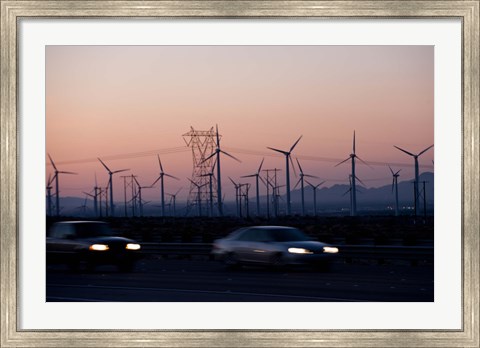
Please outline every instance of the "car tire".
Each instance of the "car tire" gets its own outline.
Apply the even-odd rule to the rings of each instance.
[[[119,271],[125,273],[129,273],[133,272],[135,267],[135,263],[130,261],[125,261],[118,264],[117,267]]]
[[[285,258],[283,254],[281,253],[275,253],[270,259],[270,264],[273,269],[277,271],[283,270],[286,266]]]
[[[236,254],[232,252],[230,252],[226,254],[224,259],[224,263],[227,269],[234,270],[239,268],[240,266],[240,262],[239,264],[238,258]]]

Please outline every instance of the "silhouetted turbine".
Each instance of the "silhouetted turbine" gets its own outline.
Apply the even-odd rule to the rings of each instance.
[[[287,201],[287,215],[291,215],[291,211],[290,190],[290,183],[289,166],[291,159],[291,153],[302,137],[303,136],[300,136],[297,141],[293,144],[289,151],[285,151],[269,147],[267,147],[268,149],[284,154],[286,159],[286,181]],[[293,167],[293,162],[292,165]]]
[[[56,216],[60,216],[60,209],[59,202],[60,198],[59,193],[59,174],[71,174],[76,175],[77,173],[65,171],[59,171],[55,165],[55,164],[50,155],[48,154],[49,159],[54,169],[54,178],[51,180],[55,179],[56,208]]]
[[[354,130],[353,137],[353,153],[345,160],[335,165],[335,167],[349,160],[351,160],[351,166],[352,170],[351,175],[351,216],[356,216],[357,209],[356,200],[356,180],[358,180],[355,173],[355,160],[356,158],[363,163],[368,166],[369,165],[356,155],[355,148],[355,132]]]
[[[418,154],[414,154],[397,146],[394,145],[394,147],[403,152],[413,157],[414,158],[415,172],[415,202],[418,202],[419,198],[419,172],[418,157],[420,156],[434,146],[433,143],[432,145],[428,147],[419,153]],[[417,204],[415,204],[415,217],[417,214]]]
[[[304,177],[318,178],[316,176],[310,175],[304,173],[302,168],[298,160],[299,159],[296,159],[300,172],[300,176],[299,180],[295,186],[294,189],[298,186],[299,182],[301,185],[301,195],[302,211],[302,215],[305,215],[305,209],[304,190]]]
[[[128,169],[124,169],[113,171],[110,170],[103,161],[99,158],[98,159],[105,168],[107,171],[109,175],[109,180],[108,185],[110,192],[110,211],[112,218],[114,215],[114,211],[113,192],[113,182],[112,178],[113,174],[119,173],[122,172],[130,170]]]
[[[325,183],[325,181],[323,181],[320,183],[316,185],[311,184],[311,183],[306,180],[304,181],[312,187],[313,194],[314,208],[314,216],[318,215],[317,214],[317,206],[316,191],[318,187]]]
[[[257,216],[260,216],[260,200],[259,202],[260,197],[259,192],[259,180],[260,180],[265,184],[264,180],[260,177],[260,173],[264,160],[263,158],[258,169],[256,173],[254,174],[242,176],[242,178],[253,177],[255,177],[256,181],[256,198],[257,212]]]
[[[157,153],[157,156],[159,164],[160,172],[159,176],[151,186],[155,185],[158,181],[159,180],[160,180],[161,186],[161,195],[162,217],[166,216],[165,215],[165,204],[164,185],[164,176],[166,176],[172,178],[176,180],[180,179],[176,177],[171,175],[164,172],[162,164],[159,156]]]
[[[398,191],[398,181],[399,173],[401,170],[401,169],[396,172],[394,172],[390,166],[388,166],[390,170],[393,177],[392,184],[392,193],[395,189],[395,216],[398,216],[399,214],[399,210]]]
[[[201,162],[204,162],[216,155],[217,175],[217,204],[220,216],[223,216],[223,205],[222,198],[221,177],[220,154],[221,153],[230,157],[239,162],[241,162],[240,160],[225,151],[221,150],[220,145],[220,137],[218,131],[218,125],[216,125],[216,144],[217,146],[214,152]]]

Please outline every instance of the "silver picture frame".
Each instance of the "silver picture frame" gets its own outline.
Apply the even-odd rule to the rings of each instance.
[[[480,347],[479,286],[480,175],[479,58],[479,1],[397,1],[222,1],[1,1],[1,157],[0,245],[1,347],[246,347]],[[19,178],[18,123],[18,24],[21,18],[43,18],[56,17],[69,18],[110,17],[259,18],[311,17],[334,18],[456,18],[462,21],[462,231],[462,328],[458,330],[268,330],[111,330],[23,330],[18,328],[18,279],[18,235],[19,223],[18,182]]]

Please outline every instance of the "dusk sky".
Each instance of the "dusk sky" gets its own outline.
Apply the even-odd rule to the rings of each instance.
[[[161,158],[166,173],[179,177],[180,181],[166,179],[166,191],[173,193],[183,186],[179,199],[184,199],[189,191],[188,177],[192,176],[192,154],[181,136],[192,128],[199,130],[208,130],[218,124],[222,149],[239,158],[241,164],[226,157],[222,159],[222,187],[227,196],[226,201],[234,199],[234,189],[227,176],[238,180],[240,176],[254,173],[264,156],[264,169],[281,168],[280,182],[284,182],[285,161],[283,156],[267,149],[267,146],[287,150],[303,135],[292,155],[300,160],[305,173],[318,176],[314,183],[326,180],[325,187],[341,183],[348,184],[349,162],[334,168],[335,164],[347,158],[352,151],[352,135],[356,130],[356,154],[372,166],[357,164],[357,176],[369,187],[377,187],[391,183],[392,179],[387,163],[395,170],[401,169],[399,181],[414,178],[413,159],[392,146],[396,145],[416,154],[434,143],[434,46],[47,46],[46,51],[46,152],[51,155],[59,170],[79,173],[60,176],[61,196],[85,197],[82,191],[92,191],[96,172],[99,185],[105,187],[108,179],[107,172],[96,158],[101,157],[111,170],[131,169],[114,177],[115,201],[123,198],[123,180],[120,175],[135,174],[142,185],[150,185],[159,176],[157,153]],[[420,172],[433,171],[434,148],[420,157]],[[159,184],[155,188],[142,192],[144,199],[159,201]],[[46,178],[53,174],[53,169],[46,158]],[[292,188],[298,179],[291,173]],[[254,180],[241,179],[254,185]]]

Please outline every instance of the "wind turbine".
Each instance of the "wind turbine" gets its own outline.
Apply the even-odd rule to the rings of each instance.
[[[399,210],[398,191],[398,181],[399,173],[401,170],[401,169],[396,172],[394,172],[390,166],[388,166],[390,170],[393,177],[392,184],[392,193],[395,189],[395,216],[398,216],[399,214]]]
[[[209,200],[210,210],[209,214],[212,218],[213,216],[213,181],[213,174],[216,163],[217,162],[215,162],[212,168],[211,172],[208,172],[210,173],[200,175],[200,177],[209,177]]]
[[[59,202],[60,198],[59,193],[59,174],[71,174],[76,175],[77,173],[65,171],[59,171],[55,165],[55,164],[50,155],[48,154],[49,159],[54,169],[54,176],[52,180],[55,180],[55,185],[56,205],[56,216],[60,216],[60,209]]]
[[[157,155],[157,156],[159,164],[160,172],[159,176],[151,186],[155,185],[158,181],[159,180],[160,180],[161,186],[161,199],[162,213],[162,217],[165,217],[165,204],[164,185],[164,176],[166,176],[172,178],[176,180],[180,179],[176,177],[171,175],[164,172],[163,168],[162,163],[158,154]]]
[[[291,215],[291,211],[290,190],[290,181],[289,170],[289,166],[291,159],[291,153],[302,137],[301,135],[298,139],[292,146],[288,152],[286,151],[281,150],[269,147],[267,147],[268,149],[284,154],[286,159],[286,177],[287,209],[287,215]],[[293,162],[292,165],[293,167]],[[295,171],[294,167],[293,168]]]
[[[52,197],[51,192],[53,179],[50,174],[47,183],[47,188],[46,186],[47,192],[47,212],[48,216],[52,216]]]
[[[355,132],[354,130],[353,137],[353,153],[350,154],[349,158],[335,165],[335,167],[348,161],[351,160],[352,173],[351,174],[351,211],[350,215],[352,216],[356,216],[357,209],[356,202],[356,180],[359,180],[358,179],[355,174],[355,160],[357,159],[363,163],[368,166],[369,165],[356,155],[355,148]]]
[[[239,162],[241,162],[240,160],[228,153],[220,149],[220,137],[218,131],[218,125],[216,125],[216,144],[217,146],[214,152],[202,161],[204,162],[216,155],[217,175],[217,203],[220,217],[221,216],[223,216],[223,207],[221,187],[221,178],[220,157],[220,153],[224,153],[223,154],[228,156]]]
[[[305,180],[306,183],[310,185],[313,191],[314,209],[314,216],[317,216],[317,206],[316,191],[318,187],[325,183],[325,181],[323,181],[320,183],[316,185],[311,184],[309,181]]]
[[[260,204],[259,185],[259,180],[261,180],[265,185],[265,183],[261,177],[260,174],[264,160],[263,158],[258,169],[256,173],[254,174],[242,176],[242,178],[253,177],[257,178],[256,179],[256,200],[257,212],[257,216],[260,216]]]
[[[114,215],[114,211],[113,192],[113,182],[112,178],[113,174],[119,173],[122,172],[127,171],[130,169],[125,169],[117,170],[112,172],[100,158],[97,158],[105,168],[107,171],[109,175],[109,180],[108,184],[110,192],[110,216],[113,217]]]
[[[232,178],[229,177],[230,181],[231,181],[235,188],[236,196],[236,214],[237,216],[241,216],[241,202],[239,202],[239,197],[241,197],[239,191],[241,188],[241,184],[238,184],[234,182]]]
[[[414,154],[397,146],[394,145],[394,147],[403,152],[413,157],[414,158],[415,172],[415,202],[418,202],[419,196],[419,174],[418,157],[420,156],[434,146],[433,143],[432,145],[426,148],[418,154]],[[415,217],[417,214],[417,204],[415,204]]]
[[[173,214],[175,218],[176,216],[176,197],[178,194],[182,189],[181,187],[180,190],[179,188],[175,194],[171,194],[167,193],[171,198],[171,203],[173,203]]]
[[[152,188],[153,185],[147,186],[141,186],[136,177],[137,176],[133,176],[133,178],[137,185],[138,189],[139,204],[140,210],[140,216],[143,217],[143,208],[142,193],[142,189],[145,188]]]
[[[316,176],[310,175],[304,173],[302,168],[298,160],[299,159],[296,159],[300,172],[300,176],[299,180],[295,186],[294,189],[298,186],[299,182],[301,185],[301,194],[302,212],[303,217],[305,214],[305,209],[304,190],[304,177],[317,178]]]

